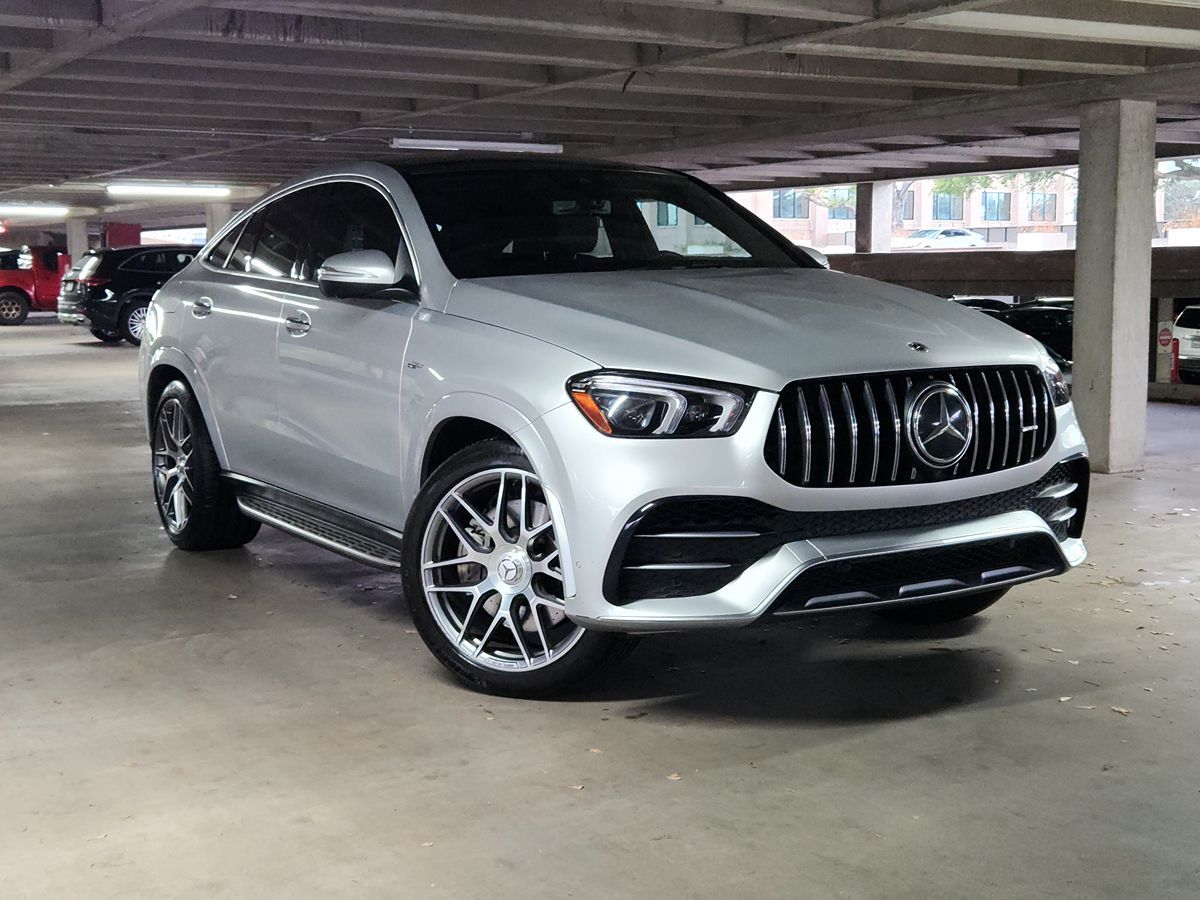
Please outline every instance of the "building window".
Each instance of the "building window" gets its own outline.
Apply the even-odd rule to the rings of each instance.
[[[901,219],[906,221],[915,219],[915,191],[910,189],[904,193],[901,202]]]
[[[1030,221],[1041,222],[1052,222],[1057,220],[1057,193],[1030,192],[1030,211],[1029,215]]]
[[[983,219],[987,221],[1007,221],[1011,219],[1011,195],[1006,192],[998,192],[984,191],[982,197]]]
[[[677,226],[679,221],[679,209],[677,206],[659,201],[657,204],[657,215],[656,224],[662,227]]]
[[[852,188],[837,188],[830,191],[829,198],[829,218],[836,220],[855,220],[855,200]]]
[[[809,198],[805,193],[792,189],[782,189],[773,191],[772,206],[772,216],[776,219],[808,219],[810,215],[810,203]]]
[[[962,221],[964,217],[964,209],[963,196],[959,194],[933,193],[932,198],[932,216],[934,220],[943,221]]]

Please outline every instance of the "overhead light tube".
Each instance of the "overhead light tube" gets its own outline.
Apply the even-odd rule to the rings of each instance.
[[[59,218],[68,216],[70,208],[66,206],[31,203],[13,203],[11,204],[0,204],[0,216],[15,217]]]
[[[417,138],[391,138],[390,145],[392,149],[431,150],[436,151],[469,151],[515,153],[559,154],[563,152],[563,144],[514,141],[455,140],[444,140]]]
[[[114,197],[169,197],[219,199],[228,197],[231,192],[230,187],[213,185],[160,184],[138,183],[111,183],[106,186],[107,193]]]

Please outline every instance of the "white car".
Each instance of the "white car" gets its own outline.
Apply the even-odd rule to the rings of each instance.
[[[1187,384],[1200,384],[1200,305],[1187,307],[1178,315],[1173,328],[1173,336],[1178,342],[1178,368],[1180,381]]]
[[[909,237],[896,240],[893,245],[896,249],[945,249],[978,248],[987,246],[987,241],[976,232],[960,227],[930,228],[914,231]]]

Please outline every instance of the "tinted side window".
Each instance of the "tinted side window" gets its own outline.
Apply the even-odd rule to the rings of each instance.
[[[259,210],[248,220],[239,237],[226,263],[226,268],[237,271],[244,272],[249,270],[248,263],[252,257],[255,243],[265,217],[265,210]]]
[[[308,239],[309,224],[317,213],[321,187],[299,190],[270,204],[265,210],[265,215],[252,258],[249,263],[251,272],[279,277],[305,280],[310,277],[304,263],[304,255]]]
[[[325,185],[319,214],[311,217],[312,230],[308,261],[311,272],[327,258],[338,253],[364,249],[378,250],[395,259],[401,244],[401,228],[392,207],[380,191],[365,184],[341,182]]]
[[[243,229],[236,227],[227,232],[209,254],[206,259],[208,263],[217,267],[224,267],[232,252]]]

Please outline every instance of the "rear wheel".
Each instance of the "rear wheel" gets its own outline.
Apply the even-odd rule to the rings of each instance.
[[[30,308],[30,301],[25,294],[17,290],[0,291],[0,326],[13,326],[22,324],[27,318]]]
[[[996,603],[1007,593],[1007,589],[974,594],[917,604],[876,610],[876,614],[883,618],[896,623],[917,625],[941,624],[968,618],[981,612]]]
[[[404,588],[416,627],[430,650],[448,669],[478,690],[515,697],[554,693],[591,674],[632,647],[630,637],[586,630],[567,617],[558,539],[546,494],[536,473],[513,443],[489,440],[459,452],[437,469],[425,484],[411,512],[405,532]]]
[[[146,298],[130,302],[124,311],[121,318],[121,332],[124,339],[134,346],[140,345],[145,325],[149,302]]]
[[[115,343],[120,342],[123,338],[123,333],[93,328],[89,330],[93,336],[99,340],[106,343]]]
[[[244,545],[257,534],[260,524],[242,514],[237,505],[235,494],[220,477],[220,468],[198,404],[188,387],[182,381],[174,381],[167,386],[159,399],[153,421],[152,440],[152,469],[156,506],[165,531],[172,542],[182,549],[201,551],[235,548]]]

